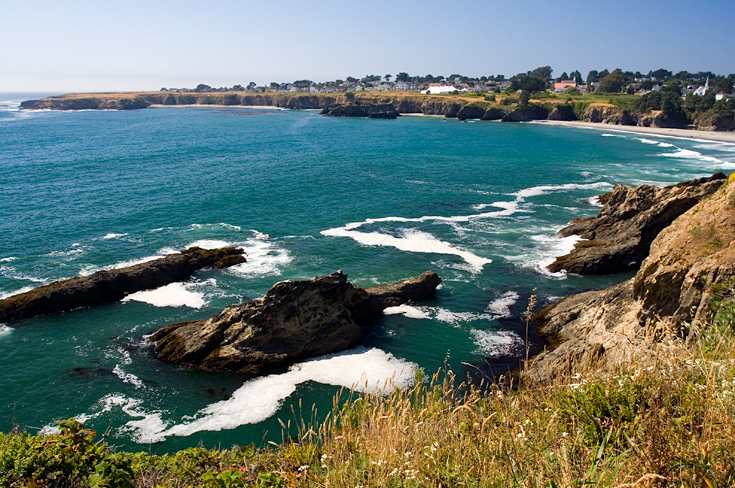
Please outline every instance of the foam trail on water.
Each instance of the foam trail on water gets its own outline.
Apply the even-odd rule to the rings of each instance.
[[[125,426],[135,431],[136,442],[160,442],[170,435],[187,436],[200,431],[219,431],[262,421],[275,414],[285,399],[293,393],[298,385],[310,381],[331,385],[352,388],[360,392],[381,393],[391,388],[408,386],[412,384],[417,366],[413,363],[398,359],[381,349],[359,347],[352,350],[325,356],[294,365],[285,373],[271,375],[250,380],[232,394],[232,398],[212,404],[196,413],[193,420],[166,428],[162,423],[148,417],[140,421],[130,421]]]
[[[459,249],[446,242],[437,239],[430,234],[415,230],[402,230],[403,237],[398,237],[377,232],[364,233],[351,230],[349,226],[326,230],[321,232],[322,236],[349,237],[364,245],[375,246],[385,246],[394,247],[400,250],[410,252],[418,252],[455,255],[460,257],[472,266],[474,272],[479,273],[485,265],[491,263],[491,259],[480,257],[470,252]]]
[[[232,246],[232,244],[228,242],[223,240],[206,239],[202,239],[193,242],[186,246],[186,248],[194,247],[198,247],[204,249],[215,249],[227,247]]]
[[[609,188],[613,186],[609,183],[605,182],[595,182],[597,183],[581,184],[572,184],[574,183],[555,185],[542,185],[521,190],[514,194],[517,198],[522,200],[527,198],[560,191],[565,191],[583,189],[588,189]]]
[[[274,243],[267,241],[268,236],[257,232],[255,238],[237,245],[245,250],[247,261],[232,267],[228,269],[228,273],[233,273],[240,276],[247,277],[276,275],[280,273],[280,268],[292,261],[292,257],[286,250],[277,248]]]
[[[16,295],[20,294],[25,293],[34,289],[33,287],[27,286],[15,291],[3,293],[0,293],[0,300]]]
[[[662,156],[673,158],[682,159],[693,159],[700,160],[706,162],[712,163],[723,164],[723,167],[733,167],[727,165],[731,165],[735,166],[735,164],[726,162],[715,157],[709,156],[704,156],[701,152],[681,148],[677,148],[677,150],[673,152],[667,153],[663,153]]]
[[[116,239],[127,236],[129,235],[126,233],[109,233],[104,236],[101,239],[105,240]]]
[[[127,302],[132,300],[147,303],[159,307],[178,307],[185,306],[193,308],[202,308],[206,303],[203,292],[190,291],[185,283],[176,282],[151,290],[140,291],[129,295],[122,299],[122,302]]]
[[[124,382],[131,384],[137,388],[143,388],[144,386],[142,381],[136,376],[130,373],[126,373],[118,364],[113,368],[112,372],[119,378]]]

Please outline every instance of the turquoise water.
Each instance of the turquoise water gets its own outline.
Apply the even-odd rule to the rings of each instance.
[[[531,293],[544,303],[577,291],[609,285],[625,277],[584,277],[545,273],[543,266],[570,248],[574,240],[553,237],[570,219],[597,213],[593,198],[616,183],[661,185],[735,169],[735,145],[534,124],[511,124],[403,117],[393,121],[320,117],[316,112],[231,108],[158,108],[129,112],[20,112],[18,102],[31,96],[0,96],[0,298],[49,282],[148,259],[190,246],[239,245],[247,250],[249,262],[228,270],[203,270],[189,280],[120,302],[0,326],[0,432],[18,425],[29,430],[50,428],[56,420],[75,416],[123,448],[163,452],[194,445],[223,446],[281,440],[278,418],[288,421],[301,406],[307,417],[313,404],[323,416],[341,385],[370,389],[393,376],[395,384],[409,383],[414,367],[433,373],[446,361],[462,377],[476,364],[522,354],[524,344],[517,327]],[[293,371],[249,382],[232,375],[201,372],[157,361],[145,337],[170,322],[209,317],[224,307],[259,297],[278,280],[309,278],[341,269],[359,286],[395,282],[433,268],[445,280],[433,301],[393,310],[378,319],[363,348],[298,366]]]

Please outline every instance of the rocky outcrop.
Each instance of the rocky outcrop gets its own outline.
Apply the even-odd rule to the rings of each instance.
[[[603,106],[594,104],[587,107],[582,114],[580,118],[581,121],[597,123],[602,123],[616,125],[638,125],[638,119],[627,110],[622,110],[613,106]]]
[[[574,219],[571,224],[558,232],[556,236],[563,237],[577,235],[583,238],[569,254],[557,258],[547,269],[553,272],[564,270],[580,274],[607,274],[638,269],[641,263],[648,255],[651,243],[658,234],[678,217],[706,197],[712,194],[724,183],[726,176],[720,172],[711,177],[685,182],[662,188],[646,185],[635,188],[624,185],[616,185],[611,192],[599,197],[604,206],[596,217]]]
[[[541,379],[573,373],[580,368],[605,368],[609,370],[656,354],[656,350],[711,323],[718,312],[735,308],[733,289],[735,277],[735,184],[731,181],[682,215],[656,237],[651,246],[649,255],[634,278],[607,289],[570,296],[536,314],[533,318],[548,337],[553,348],[540,354],[532,362],[526,374]]]
[[[358,117],[367,118],[394,119],[398,117],[398,113],[392,104],[361,104],[350,103],[342,104],[332,105],[322,110],[321,115],[337,117]]]
[[[222,268],[245,262],[242,249],[232,247],[209,250],[193,247],[179,253],[125,268],[100,271],[88,276],[57,281],[22,294],[12,296],[0,301],[0,322],[7,322],[25,319],[40,315],[70,310],[122,299],[127,294],[158,287],[186,279],[197,270],[207,267]]]
[[[364,332],[361,326],[386,307],[432,296],[441,279],[435,273],[428,271],[418,277],[393,285],[362,289],[349,283],[345,274],[337,272],[307,281],[286,281],[275,284],[262,298],[228,308],[209,319],[173,324],[155,333],[152,337],[158,357],[165,361],[192,365],[205,370],[238,372],[248,375],[256,375],[288,366],[302,359],[336,352],[354,347],[362,341]]]
[[[563,121],[576,121],[577,117],[572,106],[568,104],[562,104],[558,105],[551,109],[548,116],[548,120]]]
[[[543,120],[547,118],[548,114],[548,110],[542,106],[529,104],[527,105],[520,105],[510,112],[505,114],[501,119],[504,122],[523,122],[535,120]]]

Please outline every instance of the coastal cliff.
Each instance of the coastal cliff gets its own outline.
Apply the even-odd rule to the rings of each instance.
[[[92,306],[122,299],[125,295],[139,291],[156,288],[187,278],[197,270],[207,267],[224,268],[245,262],[242,249],[232,247],[208,250],[192,247],[181,252],[129,267],[96,272],[90,276],[78,277],[54,282],[21,294],[11,296],[0,301],[0,322],[8,322],[21,320],[41,315],[71,310],[82,307]]]
[[[237,372],[248,375],[257,375],[279,368],[283,368],[303,359],[341,351],[357,346],[363,340],[364,332],[362,326],[387,307],[400,305],[410,300],[419,300],[431,297],[441,280],[435,272],[428,271],[421,275],[397,284],[362,289],[348,282],[345,274],[337,272],[307,281],[284,281],[276,284],[262,298],[228,308],[208,319],[172,324],[151,335],[158,357],[165,361],[192,365],[204,370]]]
[[[611,192],[601,195],[602,208],[597,216],[576,219],[557,233],[558,237],[580,236],[583,240],[577,243],[572,251],[566,255],[558,257],[548,268],[551,272],[566,271],[581,274],[605,274],[636,270],[649,253],[650,245],[659,232],[701,200],[713,194],[727,178],[722,172],[709,177],[680,183],[662,188],[646,185],[635,188],[625,185],[616,185]]]
[[[535,357],[525,373],[537,379],[546,379],[561,375],[572,374],[580,367],[612,371],[623,364],[631,364],[639,358],[652,355],[669,340],[679,340],[687,338],[709,324],[717,323],[719,313],[730,313],[734,310],[733,287],[735,280],[735,184],[732,177],[711,195],[677,218],[654,239],[650,247],[650,253],[634,278],[607,289],[569,296],[535,314],[533,318],[552,347]]]

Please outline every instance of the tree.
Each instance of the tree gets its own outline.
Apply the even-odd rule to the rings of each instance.
[[[549,66],[542,66],[544,67],[539,67],[528,73],[529,77],[539,78],[539,79],[547,81],[551,79],[552,68]]]
[[[270,84],[270,88],[275,91],[276,89],[277,91],[280,87],[280,84],[276,82],[271,82]]]
[[[588,85],[589,83],[598,82],[600,79],[598,71],[594,70],[592,70],[588,73],[587,77],[587,81]]]
[[[396,81],[400,81],[405,82],[409,81],[410,77],[408,73],[404,72],[399,72],[396,76]]]
[[[347,82],[353,84],[358,82],[359,80],[356,78],[349,76],[346,79]]]
[[[582,84],[584,81],[581,74],[578,70],[576,70],[571,72],[570,77],[572,79],[578,84]]]
[[[382,78],[384,78],[386,82],[390,82],[390,80],[392,76],[391,74],[387,74]]]
[[[194,91],[197,92],[207,92],[212,90],[211,86],[204,84],[198,84]]]
[[[256,83],[251,81],[247,86],[247,90],[252,91],[257,86]]]
[[[305,88],[310,87],[313,82],[310,80],[305,80],[298,80],[293,82],[293,85],[298,88]]]
[[[560,81],[564,80],[568,80],[570,79],[569,75],[565,72],[564,71],[559,79]]]
[[[526,90],[522,90],[522,91],[519,98],[519,104],[523,106],[527,106],[529,102],[530,96],[530,92]]]
[[[232,91],[244,91],[245,89],[242,85],[238,84],[237,84],[232,87]]]
[[[672,72],[668,70],[663,69],[659,69],[654,71],[649,72],[649,76],[653,78],[658,81],[665,81],[669,79],[672,75]]]
[[[623,76],[620,70],[616,70],[602,78],[600,81],[599,91],[607,93],[616,93],[620,92],[623,86],[624,82]]]

